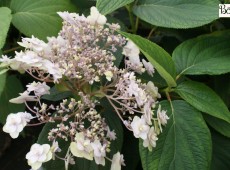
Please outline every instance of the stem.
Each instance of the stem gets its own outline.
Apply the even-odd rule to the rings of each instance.
[[[153,33],[157,28],[158,27],[153,27],[150,32],[147,38],[148,39],[150,39]]]
[[[129,18],[131,26],[131,32],[135,34],[136,32],[136,26],[134,21],[134,17],[132,11],[132,4],[128,4],[130,5],[126,5],[126,8],[128,12],[129,16]]]
[[[5,54],[9,53],[13,51],[15,51],[23,47],[19,46],[17,47],[16,47],[3,51],[3,54]]]

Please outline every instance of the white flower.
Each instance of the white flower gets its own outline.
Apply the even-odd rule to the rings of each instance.
[[[9,133],[12,138],[16,138],[20,135],[19,134],[27,124],[33,117],[29,113],[25,112],[19,112],[16,114],[9,114],[6,120],[6,124],[3,127],[3,131],[7,133]]]
[[[22,42],[18,42],[19,45],[23,47],[28,48],[36,52],[40,52],[47,48],[48,47],[46,43],[43,41],[36,38],[32,35],[32,37],[30,38],[24,38],[23,37]]]
[[[159,105],[157,112],[157,116],[158,122],[160,129],[161,133],[162,132],[162,128],[161,125],[165,126],[167,123],[167,121],[169,118],[167,115],[165,110],[161,110],[161,105]]]
[[[42,164],[43,163],[48,161],[52,158],[52,154],[50,150],[50,145],[46,144],[41,145],[36,143],[32,145],[30,150],[31,151],[26,154],[26,159],[28,160],[28,164],[32,167],[33,170],[36,170],[40,168]]]
[[[148,147],[149,151],[152,151],[152,148],[155,147],[156,147],[156,141],[158,140],[157,135],[154,129],[154,127],[151,127],[149,131],[146,139],[144,140],[143,145],[144,147]]]
[[[152,118],[153,112],[152,111],[152,107],[154,104],[154,100],[152,98],[148,99],[148,100],[144,105],[144,115],[143,115],[146,121],[149,125],[152,125]]]
[[[41,68],[43,70],[44,70],[53,76],[54,82],[55,82],[59,81],[57,80],[63,77],[62,76],[61,69],[56,65],[50,61],[48,60],[44,60],[43,64]]]
[[[9,102],[18,104],[23,103],[25,103],[27,101],[37,101],[38,100],[36,96],[30,96],[29,93],[31,92],[26,91],[22,93],[18,93],[21,95],[18,97],[14,98],[10,100],[9,101]]]
[[[92,145],[94,152],[94,157],[96,164],[100,164],[104,166],[105,164],[106,149],[106,145],[105,144],[102,146],[99,140],[95,140],[92,144]]]
[[[61,149],[59,147],[58,141],[56,141],[54,140],[50,149],[50,150],[52,154],[53,159],[55,159],[55,152],[61,152]]]
[[[147,137],[147,135],[150,128],[149,125],[148,126],[143,116],[140,118],[137,116],[135,116],[131,124],[132,129],[135,137],[138,138],[142,138],[144,141]]]
[[[47,83],[43,82],[43,83],[38,82],[38,83],[34,81],[34,82],[31,83],[26,86],[27,87],[27,91],[29,92],[34,91],[35,95],[37,96],[41,96],[46,94],[50,94],[49,89],[50,91],[50,87],[45,84]]]
[[[154,71],[155,73],[153,65],[149,62],[147,62],[143,59],[142,58],[142,62],[146,70],[149,75],[153,76]]]
[[[140,62],[139,55],[140,51],[138,47],[130,40],[128,40],[127,44],[124,46],[122,54],[128,57],[133,57],[137,59],[132,59],[139,63]]]
[[[137,95],[135,96],[137,103],[140,107],[147,101],[147,97],[145,91],[144,90],[140,88]]]
[[[113,77],[113,73],[111,71],[107,71],[103,74],[105,74],[107,80],[110,81],[111,81],[112,77]]]
[[[105,16],[99,13],[99,12],[96,7],[91,7],[90,11],[90,15],[87,17],[87,21],[91,24],[94,25],[96,24],[103,25],[105,24],[107,20]]]
[[[113,155],[112,163],[111,168],[110,170],[121,170],[121,165],[125,166],[123,156],[124,155],[120,154],[120,152],[117,152],[117,153]]]
[[[112,132],[108,126],[107,128],[107,135],[106,136],[111,140],[115,140],[116,138],[116,132],[115,134],[114,129]]]
[[[77,157],[85,158],[89,160],[93,160],[93,149],[91,145],[91,143],[89,139],[85,139],[85,137],[83,133],[84,132],[81,132],[76,134],[75,139],[76,142],[71,142],[70,146],[70,150],[73,155]]]
[[[161,97],[161,96],[158,92],[158,88],[152,83],[154,82],[149,81],[146,86],[146,89],[148,93],[152,96],[155,101],[156,99]]]

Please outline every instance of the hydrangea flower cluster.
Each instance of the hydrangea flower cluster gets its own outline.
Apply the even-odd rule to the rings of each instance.
[[[11,135],[15,139],[26,125],[31,126],[46,123],[55,123],[58,125],[51,129],[47,137],[51,141],[52,145],[46,144],[34,144],[29,152],[26,156],[29,165],[35,170],[40,168],[42,164],[56,157],[65,161],[67,168],[69,164],[75,164],[74,157],[84,158],[90,160],[94,160],[96,164],[105,165],[105,159],[112,161],[111,170],[117,170],[121,169],[121,165],[125,165],[123,155],[118,151],[111,159],[107,156],[110,151],[111,142],[116,139],[116,132],[110,128],[100,113],[99,107],[101,98],[106,98],[108,102],[126,127],[133,132],[134,136],[143,140],[143,146],[149,148],[149,150],[156,146],[157,137],[162,131],[162,125],[165,126],[169,118],[164,110],[159,106],[156,115],[154,115],[158,98],[161,97],[156,86],[151,82],[144,83],[137,77],[136,73],[141,74],[146,71],[152,77],[155,69],[150,63],[139,57],[140,51],[136,45],[131,41],[124,38],[117,31],[121,27],[117,24],[108,24],[105,16],[101,15],[95,7],[91,7],[91,14],[87,17],[73,13],[63,12],[57,12],[63,20],[63,26],[57,37],[49,37],[47,43],[32,36],[32,38],[23,38],[19,45],[25,47],[25,51],[17,52],[14,58],[4,56],[0,59],[1,67],[7,67],[22,73],[26,72],[37,80],[27,85],[26,91],[20,94],[20,96],[10,100],[13,103],[24,103],[27,107],[28,112],[21,112],[9,115],[3,130]],[[60,84],[72,92],[75,97],[69,99],[65,99],[57,105],[47,104],[42,100],[42,95],[50,95],[50,88],[46,83]],[[125,68],[120,68],[115,65],[116,55],[119,51],[118,49],[123,49],[122,53],[125,57]],[[62,151],[58,144],[59,140],[63,140],[70,143],[69,148],[64,159],[57,154]],[[38,119],[38,123],[28,123],[34,118]],[[34,103],[34,107],[30,106]]]

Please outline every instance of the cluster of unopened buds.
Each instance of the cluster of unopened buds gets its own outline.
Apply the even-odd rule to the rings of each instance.
[[[107,156],[110,151],[111,142],[116,139],[116,132],[106,124],[106,120],[102,117],[100,108],[98,108],[101,98],[105,98],[126,127],[133,132],[134,136],[143,140],[143,146],[148,148],[151,151],[156,145],[157,137],[162,131],[162,126],[166,125],[169,118],[157,103],[157,99],[161,97],[156,86],[151,82],[144,83],[136,76],[146,71],[151,76],[153,76],[154,70],[153,66],[148,62],[144,60],[141,61],[139,56],[140,52],[137,46],[131,41],[124,38],[118,33],[120,28],[119,24],[108,24],[105,16],[101,15],[95,7],[91,7],[91,14],[87,17],[73,13],[63,12],[57,12],[63,20],[63,26],[57,37],[49,37],[47,43],[32,36],[32,38],[23,38],[19,45],[25,47],[25,51],[17,52],[14,58],[4,56],[0,59],[1,63],[1,67],[6,67],[10,69],[19,71],[21,73],[27,72],[38,81],[28,84],[25,92],[21,93],[19,97],[9,100],[13,103],[25,103],[28,112],[21,112],[8,115],[3,131],[9,133],[12,138],[17,138],[19,134],[25,126],[33,126],[48,123],[56,123],[56,127],[51,129],[47,136],[51,144],[37,144],[32,145],[31,150],[26,156],[29,165],[35,170],[40,168],[44,162],[50,161],[53,158],[58,158],[64,160],[67,168],[69,164],[75,164],[74,159],[77,157],[93,160],[98,164],[105,166],[105,159],[112,161],[111,170],[119,170],[124,163],[123,156],[119,151],[110,158]],[[43,96],[50,94],[50,87],[45,83],[62,85],[73,93],[73,97],[68,99],[64,99],[60,104],[56,105],[44,103]],[[70,144],[65,157],[61,158],[58,153],[62,151],[58,144],[59,140],[64,140]],[[123,52],[125,65],[123,68],[119,68],[115,65],[116,55],[121,49]],[[36,123],[31,123],[31,119],[37,119]]]

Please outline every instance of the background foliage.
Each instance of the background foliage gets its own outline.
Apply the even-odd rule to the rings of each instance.
[[[13,56],[15,50],[21,50],[17,43],[23,37],[33,35],[44,40],[49,36],[57,35],[61,27],[61,21],[56,12],[61,11],[78,12],[87,14],[91,6],[96,6],[102,14],[106,14],[110,21],[121,23],[124,32],[119,32],[133,41],[140,49],[144,58],[148,59],[157,70],[157,74],[151,79],[142,74],[142,80],[152,80],[161,90],[163,100],[161,104],[164,109],[168,110],[167,114],[170,116],[170,120],[157,141],[157,146],[151,153],[145,148],[133,137],[131,133],[124,129],[117,118],[105,113],[114,111],[106,105],[104,115],[107,119],[109,125],[115,129],[119,140],[111,146],[119,148],[124,155],[127,166],[123,168],[129,170],[142,169],[147,170],[188,169],[195,170],[216,169],[228,170],[230,166],[230,115],[229,111],[230,103],[230,26],[229,19],[218,18],[218,4],[224,1],[212,0],[121,0],[44,0],[0,0],[0,54]],[[47,132],[52,125],[48,124],[43,127],[26,128],[22,136],[14,141],[0,130],[0,164],[2,170],[29,169],[24,158],[29,149],[31,144],[37,141],[41,143],[48,141],[43,134]],[[32,80],[26,75],[21,75],[12,71],[0,75],[0,117],[1,127],[5,122],[6,117],[9,113],[25,110],[24,106],[9,104],[8,100],[16,96],[23,91],[23,86]],[[109,169],[108,166],[102,168],[91,162],[78,159],[76,165],[69,168],[82,170]],[[55,86],[52,90],[52,95],[44,99],[50,101],[57,101],[71,95],[68,91],[62,91]],[[63,165],[56,161],[45,163],[44,168],[48,170],[57,169],[63,169]],[[226,0],[225,3],[230,3]]]

